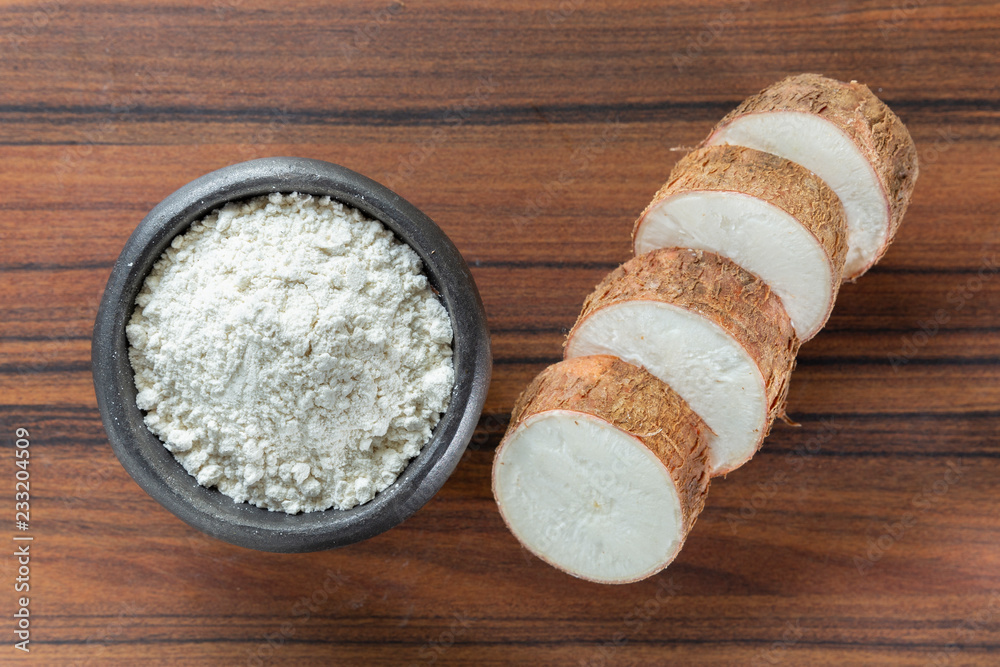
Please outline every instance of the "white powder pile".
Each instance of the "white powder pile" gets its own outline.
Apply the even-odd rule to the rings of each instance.
[[[375,220],[328,198],[275,194],[225,206],[174,239],[146,280],[127,330],[139,408],[147,412],[145,422],[200,485],[214,486],[235,500],[290,513],[349,508],[368,501],[391,484],[423,446],[448,405],[453,381],[451,321],[429,286],[418,255]]]

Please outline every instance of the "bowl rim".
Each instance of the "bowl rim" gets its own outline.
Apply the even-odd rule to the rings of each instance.
[[[460,460],[472,436],[485,402],[492,369],[491,344],[484,307],[469,268],[454,244],[430,218],[390,189],[350,169],[326,161],[294,157],[269,157],[230,165],[199,177],[167,196],[145,216],[130,236],[111,271],[95,321],[92,340],[92,372],[99,411],[113,451],[127,472],[150,496],[186,523],[212,536],[235,545],[263,551],[292,553],[332,549],[373,537],[403,522],[439,491]],[[236,502],[215,488],[201,487],[146,426],[135,401],[136,393],[125,330],[134,309],[136,297],[152,266],[175,236],[223,204],[275,192],[323,195],[354,207],[383,224],[419,254],[425,271],[452,321],[455,377],[450,404],[428,441],[395,482],[369,502],[346,511],[333,509],[293,515]]]

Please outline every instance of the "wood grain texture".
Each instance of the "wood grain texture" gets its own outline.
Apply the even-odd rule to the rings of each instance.
[[[28,428],[32,439],[32,651],[27,657],[12,649],[14,559],[0,557],[0,662],[109,665],[295,664],[988,665],[1000,662],[1000,443],[1000,279],[1000,188],[1000,5],[984,1],[619,0],[274,2],[229,0],[128,3],[2,0],[0,4],[0,408],[3,503],[0,540],[13,536],[13,429]],[[226,164],[264,155],[297,155],[335,161],[390,185],[441,224],[467,258],[483,296],[494,338],[495,372],[484,416],[469,450],[445,488],[406,524],[364,543],[332,552],[292,556],[257,553],[220,543],[189,528],[145,495],[114,459],[100,424],[90,378],[88,337],[110,267],[134,226],[155,203],[187,181]],[[654,580],[615,589],[577,581],[530,557],[504,528],[489,492],[490,463],[514,400],[534,374],[559,357],[562,339],[594,284],[630,254],[630,225],[668,175],[682,147],[693,147],[740,99],[789,74],[808,71],[865,82],[908,124],[920,154],[920,181],[896,242],[875,270],[842,289],[827,328],[802,348],[787,407],[799,427],[778,424],[754,461],[716,484],[679,560]]]

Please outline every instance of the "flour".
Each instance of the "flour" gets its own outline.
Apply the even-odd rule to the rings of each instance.
[[[275,194],[225,206],[175,238],[146,279],[127,330],[139,408],[147,412],[145,422],[200,485],[216,487],[234,500],[289,513],[349,508],[368,501],[391,484],[425,444],[449,402],[454,376],[451,354],[452,328],[447,312],[433,294],[416,253],[377,222],[329,198]]]

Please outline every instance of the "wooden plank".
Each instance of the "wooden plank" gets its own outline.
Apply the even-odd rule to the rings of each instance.
[[[297,664],[993,665],[1000,655],[1000,519],[994,509],[1000,461],[1000,279],[1000,189],[1000,5],[976,0],[943,3],[854,0],[844,3],[636,0],[469,2],[195,0],[78,3],[0,0],[0,362],[0,459],[11,461],[15,428],[28,428],[32,441],[32,654],[0,647],[0,662],[121,665]],[[468,260],[485,302],[493,335],[495,370],[487,405],[468,451],[441,492],[402,526],[363,543],[332,552],[292,555],[256,553],[213,540],[186,526],[143,493],[112,456],[97,412],[89,365],[91,327],[110,267],[135,225],[163,197],[190,180],[229,163],[267,155],[298,155],[336,161],[390,185],[441,224]],[[490,465],[515,398],[534,374],[555,360],[587,292],[630,253],[630,227],[685,147],[692,147],[738,100],[785,75],[803,70],[868,82],[909,125],[921,157],[921,177],[900,235],[880,265],[855,284],[845,285],[826,330],[802,348],[787,408],[797,426],[778,423],[754,462],[713,484],[708,504],[678,561],[659,577],[627,587],[602,587],[571,579],[528,555],[504,527],[489,493]],[[12,639],[14,561],[1,558],[3,636]]]

